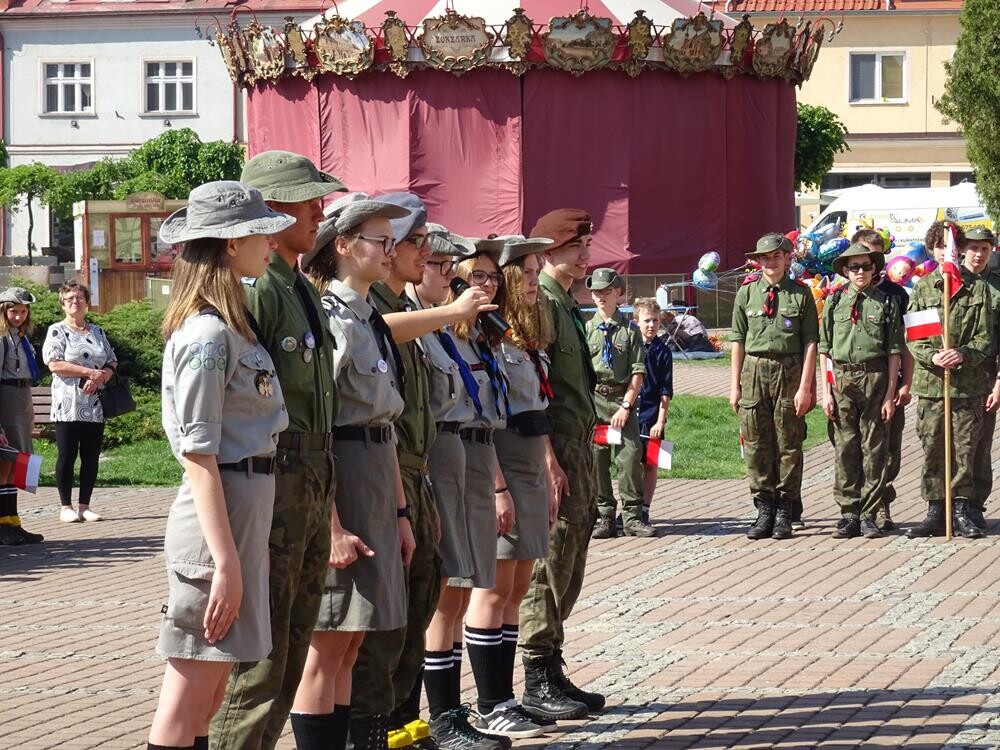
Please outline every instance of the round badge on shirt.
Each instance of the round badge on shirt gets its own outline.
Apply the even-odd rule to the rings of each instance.
[[[382,373],[388,373],[388,364],[384,359],[380,359],[377,363],[378,370]]]

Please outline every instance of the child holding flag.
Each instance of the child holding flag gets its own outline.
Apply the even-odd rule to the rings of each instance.
[[[644,447],[643,502],[643,518],[648,523],[651,502],[657,480],[657,473],[666,444],[662,439],[673,391],[673,381],[672,354],[664,339],[659,336],[660,309],[654,298],[639,298],[634,301],[633,314],[643,339],[645,352],[645,375],[638,399],[638,416],[640,436]]]
[[[907,337],[916,365],[912,389],[917,398],[917,431],[926,452],[920,491],[929,508],[924,522],[906,531],[909,538],[940,536],[945,534],[945,475],[943,438],[946,418],[950,417],[952,429],[951,489],[954,500],[953,518],[956,532],[966,538],[978,538],[983,535],[968,516],[969,504],[974,495],[973,461],[982,431],[985,399],[993,384],[983,364],[991,350],[992,308],[988,288],[980,278],[959,266],[957,253],[967,242],[961,227],[945,222],[935,222],[928,230],[925,242],[940,266],[916,285],[905,320]],[[950,286],[949,339],[946,347],[942,338],[945,277]],[[945,370],[950,373],[950,416],[945,407]]]
[[[895,409],[895,393],[903,343],[897,301],[873,284],[885,265],[884,254],[860,244],[851,244],[833,263],[834,271],[850,280],[850,285],[833,296],[826,304],[820,329],[819,351],[826,379],[823,401],[824,413],[831,422],[836,456],[834,496],[841,509],[841,519],[832,537],[840,539],[857,537],[876,538],[882,536],[874,518],[881,499],[889,448],[889,428]]]

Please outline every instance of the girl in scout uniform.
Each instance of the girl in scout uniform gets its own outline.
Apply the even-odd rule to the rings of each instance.
[[[480,331],[476,316],[421,338],[430,371],[430,401],[438,432],[429,456],[429,470],[441,523],[442,593],[426,637],[424,675],[433,735],[442,746],[460,743],[473,750],[495,750],[506,745],[480,733],[469,725],[469,710],[460,703],[460,679],[462,652],[462,620],[470,602],[471,587],[492,588],[495,580],[497,524],[494,499],[496,460],[493,442],[495,430],[506,422],[506,405],[499,364],[492,347],[497,344]],[[422,282],[411,289],[411,296],[420,308],[440,304],[454,298],[448,284],[457,274],[486,293],[490,302],[498,302],[502,276],[495,261],[463,239],[451,235],[452,241],[467,245],[467,258],[456,265],[453,251],[446,256],[435,249],[435,260],[428,261]]]
[[[371,284],[387,280],[395,250],[389,219],[406,217],[409,210],[355,193],[331,204],[330,218],[321,225],[314,252],[303,257],[303,266],[321,293],[330,329],[337,341],[332,364],[340,398],[340,409],[333,426],[333,454],[340,467],[335,497],[336,513],[332,519],[330,568],[304,671],[292,709],[292,723],[299,749],[344,748],[349,730],[356,749],[385,747],[389,717],[378,715],[350,722],[351,672],[365,632],[397,630],[405,625],[407,609],[403,569],[413,554],[414,542],[398,467],[395,433],[392,424],[403,410],[403,365],[386,323],[368,301]]]
[[[513,675],[517,643],[520,604],[528,588],[535,560],[544,558],[548,552],[550,527],[558,509],[558,499],[548,479],[549,469],[561,473],[550,443],[551,422],[545,411],[552,393],[548,378],[549,359],[546,350],[555,339],[554,325],[547,307],[539,304],[538,275],[542,267],[542,253],[553,241],[543,238],[528,240],[521,236],[500,237],[504,242],[499,261],[503,272],[506,292],[502,314],[511,326],[511,333],[500,343],[500,352],[509,382],[508,393],[511,414],[506,429],[496,430],[494,437],[499,469],[496,475],[495,500],[498,537],[496,541],[496,584],[491,588],[474,588],[466,621],[465,636],[478,691],[478,714],[475,727],[486,734],[514,738],[535,737],[555,724],[531,717],[513,697]]]
[[[17,488],[13,483],[16,452],[32,453],[32,431],[34,419],[30,386],[38,379],[38,370],[33,349],[29,338],[32,328],[29,306],[35,301],[33,295],[23,288],[11,287],[0,294],[0,384],[0,448],[8,448],[7,456],[0,456],[0,544],[13,546],[42,542],[42,534],[29,533],[22,528],[17,508]]]
[[[274,459],[277,436],[289,422],[270,356],[260,343],[256,324],[246,307],[240,277],[259,277],[266,270],[272,245],[267,236],[291,226],[295,219],[267,208],[259,192],[236,182],[213,182],[193,189],[187,206],[174,213],[161,225],[160,239],[168,244],[184,243],[173,269],[174,287],[162,328],[166,339],[162,383],[164,429],[173,452],[185,470],[181,486],[168,516],[164,546],[170,594],[163,615],[157,652],[168,659],[158,706],[149,737],[149,748],[206,748],[209,723],[220,703],[233,662],[260,660],[271,651],[268,581],[268,545],[274,496]]]

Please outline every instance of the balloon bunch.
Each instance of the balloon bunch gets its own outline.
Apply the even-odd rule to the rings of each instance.
[[[721,262],[721,258],[718,252],[712,251],[702,255],[698,262],[698,266],[692,275],[692,283],[695,288],[704,291],[713,291],[717,289],[719,278],[716,272]]]
[[[927,251],[924,243],[915,241],[896,248],[887,254],[885,273],[889,280],[910,290],[918,279],[934,271],[937,267],[937,263]]]

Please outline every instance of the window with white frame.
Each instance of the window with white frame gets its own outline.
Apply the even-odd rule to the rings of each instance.
[[[47,114],[81,114],[93,112],[93,67],[91,62],[42,62],[43,82],[43,112]]]
[[[170,113],[191,113],[195,112],[194,95],[194,61],[186,61],[145,61],[145,103],[144,112],[149,114]]]
[[[850,102],[855,103],[871,102],[886,103],[897,103],[906,101],[905,82],[905,70],[906,58],[903,52],[858,52],[850,54]]]

